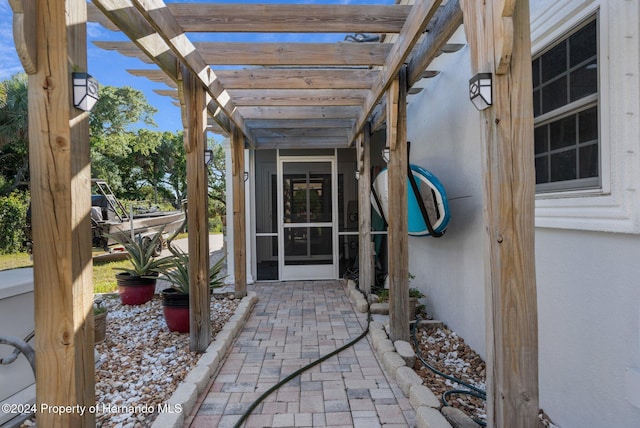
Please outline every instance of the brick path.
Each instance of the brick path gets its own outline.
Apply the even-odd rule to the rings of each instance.
[[[252,402],[273,385],[297,369],[334,350],[360,334],[366,326],[366,314],[355,313],[340,281],[306,281],[304,282],[261,283],[251,287],[258,295],[259,300],[244,328],[240,333],[213,383],[202,401],[195,417],[189,418],[186,425],[193,428],[232,427]],[[314,367],[286,384],[263,401],[246,421],[245,427],[326,426],[339,427],[400,427],[415,426],[415,412],[396,384],[388,378],[375,356],[367,337],[354,346]]]

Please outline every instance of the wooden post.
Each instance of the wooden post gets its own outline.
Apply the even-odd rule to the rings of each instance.
[[[189,276],[190,293],[189,297],[190,311],[190,350],[197,352],[204,352],[210,343],[210,303],[209,280],[209,256],[207,186],[207,176],[204,158],[204,151],[206,147],[207,99],[205,90],[200,83],[187,67],[182,66],[182,81],[185,104],[185,117],[187,124],[184,137],[187,165],[188,228]]]
[[[233,126],[231,137],[232,171],[233,209],[233,221],[234,261],[235,293],[236,297],[241,298],[247,295],[246,268],[246,219],[245,208],[244,155],[244,137],[238,128]]]
[[[408,254],[408,236],[407,213],[408,200],[407,191],[407,155],[406,132],[406,67],[402,67],[399,74],[398,78],[394,80],[387,93],[387,140],[390,150],[390,157],[388,165],[388,195],[389,199],[388,220],[388,254],[390,337],[392,341],[400,340],[409,341],[410,336],[409,325]]]
[[[38,425],[50,427],[95,426],[95,414],[87,411],[57,412],[50,407],[55,405],[70,406],[74,409],[85,409],[95,404],[94,375],[93,293],[90,212],[91,179],[90,174],[88,121],[89,113],[76,110],[72,102],[72,70],[86,71],[86,2],[82,0],[37,0],[37,25],[24,31],[37,36],[37,65],[35,73],[29,75],[28,89],[29,107],[29,139],[33,238],[36,369],[36,398]]]
[[[473,72],[493,72],[493,106],[483,112],[483,162],[486,244],[485,248],[487,329],[487,388],[488,426],[503,428],[514,427],[531,428],[540,426],[537,417],[539,403],[538,394],[537,304],[534,251],[534,215],[535,177],[534,168],[531,60],[529,4],[527,0],[508,1],[502,0],[486,1],[484,6],[474,0],[464,0],[463,5],[465,28],[471,47]]]
[[[357,141],[358,147],[359,182],[358,181],[359,207],[359,287],[368,294],[370,294],[374,276],[372,255],[373,249],[371,237],[371,167],[370,144],[370,126],[367,122]]]

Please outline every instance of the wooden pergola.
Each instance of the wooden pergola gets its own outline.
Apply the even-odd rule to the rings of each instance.
[[[370,135],[384,123],[390,152],[389,171],[390,212],[388,222],[391,339],[408,339],[408,241],[406,220],[406,94],[428,71],[433,58],[450,48],[446,43],[463,21],[473,61],[469,76],[482,72],[493,74],[493,106],[481,113],[485,199],[488,420],[490,427],[537,427],[538,397],[537,372],[537,322],[533,238],[534,187],[532,98],[528,0],[415,0],[415,4],[371,5],[306,4],[167,4],[159,0],[10,0],[14,13],[14,32],[17,50],[29,79],[29,109],[31,184],[33,213],[35,305],[36,313],[37,403],[88,406],[94,404],[93,335],[90,223],[90,176],[88,114],[72,108],[71,71],[86,71],[86,23],[88,19],[125,34],[131,41],[103,41],[95,44],[158,66],[151,70],[129,70],[132,74],[167,83],[170,88],[162,93],[179,99],[184,123],[189,207],[192,349],[203,352],[209,344],[207,205],[204,153],[208,125],[231,137],[234,213],[234,263],[237,297],[246,295],[244,188],[244,149],[355,147],[359,157],[360,260],[370,260]],[[376,42],[284,43],[191,42],[194,33],[357,33],[381,35]],[[38,414],[42,426],[94,426],[94,414]],[[360,283],[367,292],[374,274],[371,264],[361,263]]]

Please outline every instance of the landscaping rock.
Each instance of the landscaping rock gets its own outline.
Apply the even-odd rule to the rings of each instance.
[[[422,385],[422,378],[416,374],[416,372],[410,367],[405,366],[403,367],[398,367],[396,371],[395,379],[398,385],[407,398],[410,394],[410,390],[413,385]]]
[[[413,367],[415,363],[416,357],[413,347],[409,343],[405,341],[398,340],[394,342],[394,344],[396,351],[405,361],[407,366]]]
[[[451,424],[449,423],[439,411],[433,408],[429,407],[419,407],[416,412],[416,420],[418,428],[452,428]]]

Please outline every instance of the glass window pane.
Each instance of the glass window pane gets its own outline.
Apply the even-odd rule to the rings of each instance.
[[[541,61],[542,82],[545,82],[563,73],[567,70],[567,61],[566,42],[563,41],[540,57]]]
[[[278,239],[276,236],[272,237],[266,237],[260,236],[256,238],[256,250],[257,272],[257,280],[278,280]]]
[[[597,107],[592,108],[578,114],[579,133],[579,137],[578,139],[579,143],[583,143],[591,141],[597,141],[599,137],[598,132],[598,120]]]
[[[308,191],[309,195],[309,208],[308,210],[310,214],[309,219],[310,222],[330,222],[332,218],[331,191],[331,174],[310,174],[309,185]]]
[[[549,151],[547,134],[548,126],[544,125],[535,128],[534,132],[535,154],[539,154],[544,153]]]
[[[576,120],[575,116],[570,116],[552,123],[549,125],[550,129],[550,149],[554,150],[565,147],[575,145],[576,143]]]
[[[575,70],[570,75],[570,102],[572,102],[589,95],[596,93],[598,89],[598,84],[597,65],[595,59],[594,62]]]
[[[311,241],[310,250],[311,256],[324,256],[331,257],[332,253],[333,239],[331,227],[313,227],[309,229],[309,234]]]
[[[570,37],[569,41],[570,57],[570,67],[573,67],[581,63],[591,57],[596,55],[597,47],[596,20],[593,21]]]
[[[542,88],[542,113],[546,113],[567,104],[567,77],[563,77]]]
[[[548,155],[543,155],[545,156],[535,157],[536,184],[546,183],[549,182],[548,161]]]
[[[551,166],[551,174],[550,181],[552,182],[576,179],[576,151],[572,149],[558,153],[553,154],[550,156]]]
[[[579,163],[580,165],[579,177],[581,178],[598,177],[598,166],[599,162],[598,157],[598,144],[592,144],[585,146],[581,147],[579,151],[580,161]]]
[[[536,117],[541,114],[541,91],[542,90],[538,89],[533,92],[533,107],[534,117]]]
[[[540,59],[538,58],[533,61],[532,66],[532,71],[533,87],[535,88],[539,86],[540,84],[540,69],[539,71],[540,65]]]

